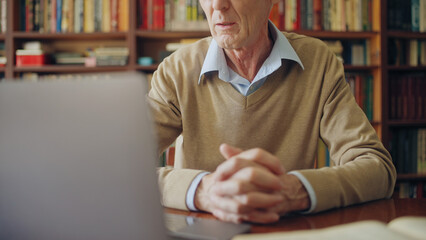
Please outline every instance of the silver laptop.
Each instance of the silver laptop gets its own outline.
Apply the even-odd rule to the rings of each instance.
[[[173,227],[165,228],[163,210],[161,206],[155,171],[157,161],[155,141],[147,107],[145,103],[146,81],[142,73],[113,73],[95,77],[90,75],[68,80],[31,82],[19,81],[0,81],[0,239],[20,240],[87,239],[95,240],[100,239],[172,239],[169,233],[180,238],[205,239],[228,239],[236,234],[248,231],[250,226],[225,223],[216,220],[198,219],[182,216],[166,216],[167,221],[173,223]]]

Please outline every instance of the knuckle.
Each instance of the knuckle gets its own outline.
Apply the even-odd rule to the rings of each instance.
[[[254,148],[253,150],[253,154],[255,158],[256,159],[261,157],[262,155],[263,150],[260,148]]]
[[[246,185],[244,181],[237,181],[235,186],[235,190],[236,194],[242,194],[246,192],[246,190],[244,189],[246,189],[245,185]]]
[[[242,167],[243,163],[242,159],[241,159],[237,157],[234,157],[229,160],[230,162],[230,167],[233,169],[240,169]]]
[[[251,180],[255,180],[257,176],[257,169],[254,167],[247,167],[246,170],[246,174],[248,179],[251,181]]]

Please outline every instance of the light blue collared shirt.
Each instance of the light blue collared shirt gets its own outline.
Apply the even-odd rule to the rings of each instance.
[[[200,74],[199,83],[203,74],[210,72],[217,72],[220,79],[231,84],[238,91],[246,97],[261,87],[266,80],[268,76],[281,67],[281,59],[288,59],[297,62],[304,70],[304,66],[293,48],[285,36],[270,22],[269,25],[269,30],[274,41],[274,44],[270,54],[264,62],[252,82],[249,81],[239,75],[227,66],[225,55],[223,49],[219,47],[216,41],[212,39],[201,70]]]
[[[243,95],[247,96],[254,92],[262,86],[267,79],[268,76],[281,67],[282,59],[292,60],[298,63],[302,69],[305,69],[297,54],[287,39],[272,22],[269,22],[269,31],[274,41],[274,44],[270,54],[261,67],[252,82],[249,81],[239,75],[227,66],[224,50],[218,46],[217,42],[213,38],[211,42],[202,67],[199,79],[199,84],[203,75],[210,72],[217,72],[219,79],[229,83],[238,91]],[[186,196],[186,203],[188,208],[193,211],[197,211],[194,204],[194,199],[196,190],[203,176],[207,174],[206,172],[199,174],[192,182]],[[303,175],[296,171],[292,171],[288,174],[292,174],[299,178],[299,179],[305,187],[309,195],[311,203],[311,208],[306,212],[311,212],[316,207],[317,201],[315,193],[310,183]]]

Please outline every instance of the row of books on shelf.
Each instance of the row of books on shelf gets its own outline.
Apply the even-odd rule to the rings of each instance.
[[[274,5],[270,15],[270,18],[280,29],[288,31],[301,30],[315,30],[338,31],[372,31],[372,0],[281,0],[278,4]]]
[[[7,29],[7,0],[0,0],[0,31],[1,33],[5,33]]]
[[[370,40],[366,39],[361,39],[359,40],[323,40],[327,45],[330,49],[344,64],[358,66],[367,66],[371,65],[371,55]]]
[[[398,66],[398,65],[421,66],[426,66],[426,40],[418,39],[412,39],[408,40],[404,39],[397,39],[393,38],[389,40],[389,57],[388,59],[389,65],[394,65]]]
[[[422,0],[387,0],[388,8],[388,30],[398,30],[418,32],[426,32],[426,1]]]
[[[198,0],[139,0],[139,5],[138,24],[140,29],[147,30],[184,31],[208,31],[209,29],[205,14],[204,13]]]
[[[422,182],[400,182],[402,183],[397,183],[396,189],[398,193],[397,197],[402,198],[424,198],[426,195],[426,185]]]
[[[397,120],[405,120],[426,119],[426,75],[422,74],[407,74],[403,75],[389,75],[389,115],[390,119]]]
[[[426,128],[400,128],[398,129],[394,129],[391,133],[390,151],[395,166],[398,173],[407,173],[426,174]]]
[[[53,54],[49,54],[49,50],[44,50],[43,44],[38,41],[31,41],[23,44],[23,49],[16,49],[16,66],[41,66],[49,64],[68,65],[83,65],[88,67],[101,66],[122,66],[127,65],[129,53],[129,49],[126,47],[97,47],[93,49],[87,49],[86,53],[74,52],[58,52]]]
[[[364,112],[369,120],[373,122],[374,116],[374,88],[374,80],[373,76],[369,74],[353,73],[346,73],[345,77],[347,82],[348,82],[356,101],[361,108]]]
[[[61,33],[81,33],[104,32],[128,31],[129,25],[129,0],[19,0],[19,30],[28,32]]]

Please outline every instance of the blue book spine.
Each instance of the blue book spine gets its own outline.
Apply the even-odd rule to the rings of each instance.
[[[56,17],[57,15],[56,28],[56,32],[59,33],[61,32],[62,28],[62,0],[57,0],[57,4],[56,8],[57,12]]]
[[[420,23],[419,21],[420,17],[420,6],[419,0],[411,0],[411,21],[412,31],[417,32],[419,31]]]

